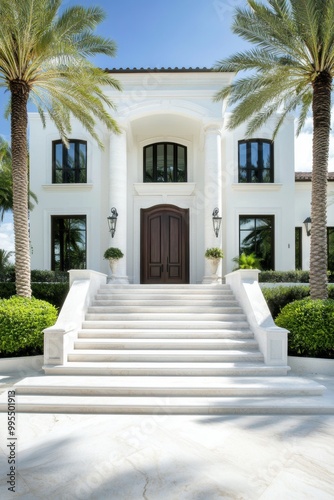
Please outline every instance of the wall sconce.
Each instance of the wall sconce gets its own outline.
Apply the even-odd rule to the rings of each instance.
[[[311,226],[312,222],[310,217],[307,217],[303,222],[305,226],[307,236],[310,236],[311,232]]]
[[[218,238],[220,228],[222,219],[222,217],[218,217],[219,209],[216,207],[213,211],[212,215],[213,229],[216,236]]]
[[[115,207],[114,206],[111,210],[111,216],[109,216],[107,217],[109,229],[109,230],[113,239],[116,230],[116,226],[117,222],[118,213]]]

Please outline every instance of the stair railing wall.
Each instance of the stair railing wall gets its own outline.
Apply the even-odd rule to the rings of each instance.
[[[52,365],[65,364],[67,360],[67,353],[72,348],[78,332],[82,325],[86,312],[94,297],[101,285],[106,284],[107,280],[107,275],[91,270],[70,270],[70,289],[56,322],[54,325],[44,330],[44,365]]]
[[[270,365],[287,365],[287,339],[288,331],[275,325],[275,324],[258,282],[258,276],[260,271],[244,269],[246,270],[238,270],[225,275],[226,283],[230,285],[232,290],[244,311],[250,326],[259,345],[259,348],[264,357],[265,364]]]

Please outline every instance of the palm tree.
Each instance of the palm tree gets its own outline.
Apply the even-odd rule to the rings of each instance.
[[[102,89],[104,85],[120,89],[118,82],[112,78],[110,74],[94,66],[87,58],[99,54],[114,56],[116,50],[114,42],[94,34],[94,29],[104,18],[104,12],[98,7],[86,8],[78,6],[68,8],[60,12],[61,0],[1,0],[0,5],[1,28],[0,33],[0,85],[10,90],[11,136],[13,181],[13,204],[16,264],[16,290],[18,295],[31,297],[30,274],[30,255],[28,225],[28,211],[27,106],[29,99],[35,104],[44,123],[46,112],[55,124],[65,144],[68,144],[68,135],[71,129],[71,116],[76,117],[98,142],[101,143],[94,128],[97,120],[105,124],[108,129],[117,132],[117,125],[106,108],[113,108],[113,103],[104,93]]]
[[[13,209],[13,193],[12,170],[12,159],[11,148],[8,142],[1,137],[0,138],[0,220],[2,223],[5,213]],[[36,195],[29,190],[29,195],[28,206],[29,210],[32,210],[34,206],[34,202],[38,202]]]
[[[279,113],[274,133],[274,137],[288,113],[298,110],[299,116],[297,133],[299,133],[311,107],[313,116],[313,146],[312,203],[311,216],[312,220],[310,286],[312,298],[327,298],[327,272],[326,213],[327,179],[331,110],[331,93],[334,70],[334,0],[268,0],[267,5],[253,0],[248,0],[248,7],[236,9],[232,30],[256,47],[234,55],[217,63],[216,70],[235,72],[251,70],[251,75],[242,77],[216,95],[217,100],[228,98],[231,105],[236,104],[229,125],[232,129],[247,120],[247,135],[251,135],[275,113]]]

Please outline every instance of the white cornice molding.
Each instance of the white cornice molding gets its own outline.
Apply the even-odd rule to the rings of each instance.
[[[133,185],[136,194],[142,196],[170,195],[175,196],[191,196],[194,192],[196,188],[196,183],[134,183]]]

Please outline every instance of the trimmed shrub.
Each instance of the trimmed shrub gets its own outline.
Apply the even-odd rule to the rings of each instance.
[[[309,271],[302,270],[280,271],[275,271],[269,270],[271,271],[261,271],[259,275],[259,282],[263,282],[280,283],[278,282],[287,283],[309,283]],[[333,274],[329,271],[327,272],[328,278],[328,282],[334,282],[334,272]]]
[[[274,319],[275,319],[282,309],[288,304],[296,300],[300,300],[309,296],[310,292],[309,286],[295,285],[297,286],[285,286],[281,286],[273,287],[263,287],[262,291],[271,313]],[[330,299],[334,299],[334,286],[329,284],[328,289],[328,295]]]
[[[48,283],[32,283],[32,293],[35,298],[46,301],[50,303],[60,310],[64,302],[66,297],[69,290],[69,283]]]
[[[262,292],[267,303],[271,313],[274,319],[275,319],[282,309],[288,304],[296,300],[299,300],[309,296],[310,290],[309,286],[279,286],[275,287],[263,287]]]
[[[259,275],[259,282],[266,282],[277,283],[281,282],[292,283],[309,283],[309,271],[294,270],[290,271],[262,271]]]
[[[37,270],[32,270],[31,273],[31,280],[32,282],[45,283],[45,282],[50,283],[68,283],[69,281],[69,273],[64,271]]]
[[[59,309],[61,308],[65,300],[67,294],[69,290],[69,283],[63,282],[65,283],[32,283],[32,295],[37,299],[44,300],[50,303]],[[11,282],[0,282],[0,299],[8,299],[16,294],[15,283]]]
[[[7,299],[11,297],[16,294],[15,282],[0,282],[0,299]]]
[[[289,355],[311,357],[334,358],[334,300],[312,300],[306,297],[306,299],[295,301],[285,306],[276,319],[276,324],[290,331],[288,338],[288,351]]]
[[[59,282],[63,283],[65,282],[69,282],[69,273],[64,271],[37,270],[31,270],[31,282],[46,282],[50,283]],[[0,282],[15,282],[15,266],[10,266],[4,271],[0,275]]]
[[[30,299],[18,296],[14,296],[9,299],[0,300],[0,356],[15,356],[37,354],[43,353],[43,329],[52,326],[55,322],[57,318],[57,311],[55,307],[47,302],[39,300],[35,298]]]

